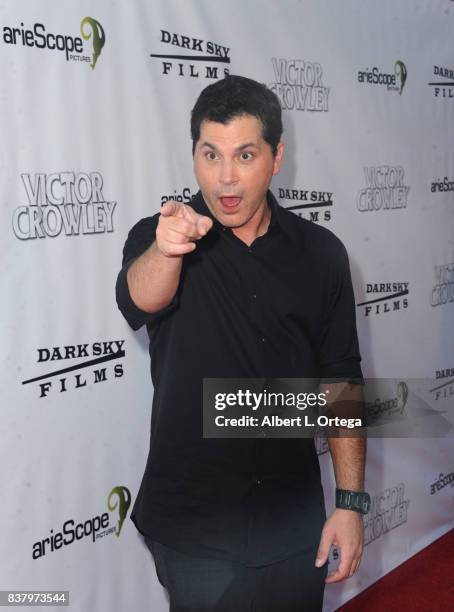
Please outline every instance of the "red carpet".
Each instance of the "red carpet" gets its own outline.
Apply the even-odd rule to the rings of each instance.
[[[417,554],[379,580],[346,604],[337,609],[342,612],[382,612],[386,610],[393,612],[397,610],[416,612],[436,612],[454,610],[454,531],[453,529]]]

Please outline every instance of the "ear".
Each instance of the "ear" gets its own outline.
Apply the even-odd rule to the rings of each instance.
[[[279,173],[283,154],[284,148],[284,146],[283,142],[279,142],[277,146],[277,151],[274,160],[273,175],[277,175]]]

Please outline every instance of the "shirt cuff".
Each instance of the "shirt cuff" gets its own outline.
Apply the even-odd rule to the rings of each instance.
[[[160,310],[153,313],[147,312],[139,308],[131,298],[127,281],[127,273],[129,268],[136,259],[136,257],[126,263],[118,274],[116,285],[116,300],[119,309],[132,329],[136,331],[143,325],[152,323],[173,309],[178,304],[177,292],[169,304]]]

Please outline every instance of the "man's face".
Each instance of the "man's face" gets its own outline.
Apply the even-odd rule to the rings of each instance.
[[[194,172],[206,203],[213,215],[225,226],[235,228],[246,228],[253,223],[266,207],[266,194],[273,175],[279,172],[283,148],[283,144],[279,143],[276,156],[273,156],[270,145],[263,139],[261,122],[255,116],[245,115],[233,119],[226,124],[204,120],[200,127],[200,137],[194,150]]]

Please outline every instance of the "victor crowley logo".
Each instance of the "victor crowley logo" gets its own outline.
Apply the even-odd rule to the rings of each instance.
[[[441,265],[434,267],[435,277],[435,283],[432,289],[431,298],[431,304],[433,307],[443,305],[449,303],[454,302],[454,262]]]
[[[192,194],[190,187],[185,187],[180,191],[174,190],[172,194],[164,195],[161,196],[161,207],[168,201],[172,200],[178,202],[190,204],[195,197],[195,194]]]
[[[13,214],[13,230],[17,238],[23,240],[59,236],[62,232],[67,236],[98,233],[113,232],[113,215],[117,202],[105,200],[102,190],[103,186],[103,176],[98,172],[87,173],[65,172],[51,174],[37,173],[33,174],[23,173],[21,177],[28,205],[23,205],[16,208]]]
[[[369,513],[363,517],[365,529],[365,546],[381,537],[392,530],[407,522],[408,516],[409,499],[405,499],[405,487],[403,483],[386,489],[377,494],[371,496],[371,505]]]
[[[333,192],[329,192],[303,189],[294,189],[278,187],[278,196],[280,200],[291,202],[290,206],[285,203],[285,208],[292,211],[302,218],[304,215],[303,211],[307,211],[309,220],[314,222],[325,221],[327,222],[331,220],[331,208],[333,205]]]
[[[434,96],[435,98],[454,99],[454,70],[439,66],[433,66],[433,75],[438,79],[427,84],[433,88]]]
[[[279,99],[283,109],[294,110],[328,112],[328,100],[330,89],[323,84],[323,71],[320,63],[294,59],[282,59],[272,58],[272,64],[274,72],[274,80],[269,86],[271,90],[275,92]]]
[[[81,35],[87,42],[84,49],[82,37],[63,34],[57,34],[47,31],[45,25],[37,22],[28,28],[21,22],[20,27],[4,26],[2,32],[2,39],[5,44],[14,45],[21,45],[25,47],[33,47],[50,51],[64,52],[67,61],[87,62],[93,70],[98,58],[105,43],[105,35],[104,30],[100,23],[91,17],[86,17],[81,21],[80,28]]]
[[[119,378],[123,376],[123,363],[116,363],[110,368],[98,366],[119,360],[125,357],[124,340],[95,342],[91,344],[83,344],[59,346],[37,349],[37,364],[66,360],[83,359],[76,364],[63,368],[54,368],[48,372],[23,381],[23,385],[35,383],[39,390],[39,398],[47,397],[51,391],[57,391],[63,393],[68,391],[87,387],[88,382],[95,384],[106,381],[110,378]],[[81,370],[84,373],[76,373]]]
[[[409,295],[409,282],[381,282],[379,283],[367,283],[365,292],[367,296],[373,296],[380,293],[380,297],[373,297],[365,301],[358,303],[356,307],[362,307],[365,316],[372,314],[376,315],[399,311],[408,307],[408,297],[403,297]]]
[[[405,64],[401,60],[397,60],[394,65],[394,69],[393,73],[389,73],[383,72],[376,66],[371,69],[367,68],[363,71],[358,71],[357,77],[359,83],[386,86],[387,91],[397,91],[401,96],[407,79],[407,70]]]
[[[364,171],[366,183],[366,187],[360,190],[357,197],[357,209],[362,212],[399,209],[407,207],[408,194],[410,188],[404,184],[404,169],[400,166],[379,166],[375,167],[365,167]]]
[[[54,529],[51,529],[49,535],[45,538],[34,543],[32,549],[32,558],[35,560],[40,558],[63,547],[72,544],[85,538],[91,538],[93,543],[97,540],[114,533],[119,537],[123,523],[127,515],[131,500],[131,495],[128,488],[124,486],[117,486],[112,489],[108,496],[107,503],[108,510],[118,516],[117,525],[110,526],[112,517],[106,512],[94,516],[78,523],[73,519],[66,520],[63,524],[61,530],[54,533]]]
[[[229,74],[229,69],[225,67],[219,67],[219,64],[230,64],[230,48],[213,42],[176,33],[172,33],[166,30],[160,30],[160,42],[167,51],[169,45],[182,49],[179,53],[151,53],[150,57],[159,59],[162,69],[162,74],[166,75],[173,74],[182,77],[214,79],[222,78]]]

